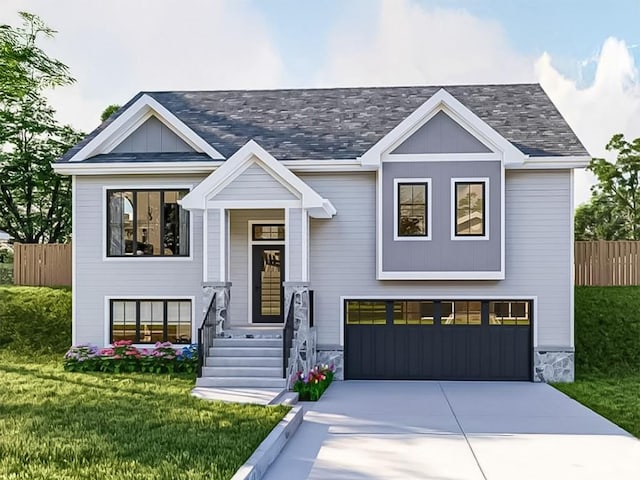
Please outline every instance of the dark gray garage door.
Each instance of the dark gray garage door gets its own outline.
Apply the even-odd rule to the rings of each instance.
[[[345,306],[345,379],[431,379],[454,380],[532,380],[532,301],[514,300],[347,300]]]

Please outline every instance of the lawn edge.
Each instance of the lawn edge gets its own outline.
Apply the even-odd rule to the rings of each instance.
[[[295,433],[302,422],[303,418],[303,407],[299,405],[293,407],[261,443],[245,463],[236,471],[231,480],[260,480],[267,471],[270,465],[274,462],[286,445],[289,440]]]

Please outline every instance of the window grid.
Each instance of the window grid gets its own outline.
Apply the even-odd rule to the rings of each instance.
[[[398,197],[398,222],[397,229],[399,237],[415,237],[428,236],[428,220],[427,216],[428,206],[428,183],[398,183],[398,190],[396,194]]]
[[[529,325],[530,321],[529,302],[523,301],[493,301],[489,303],[489,321],[490,325]]]
[[[110,341],[127,340],[140,344],[153,344],[168,341],[175,344],[191,344],[191,300],[126,300],[112,299],[110,303],[110,324],[111,328]]]

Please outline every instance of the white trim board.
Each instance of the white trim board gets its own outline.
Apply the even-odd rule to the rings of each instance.
[[[206,154],[215,160],[225,159],[219,152],[187,126],[172,113],[148,94],[144,94],[130,106],[74,155],[69,162],[79,162],[91,157],[101,154],[109,153],[148,119],[153,115],[157,118],[175,134],[197,152]]]

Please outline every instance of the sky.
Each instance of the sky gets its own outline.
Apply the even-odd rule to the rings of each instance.
[[[98,125],[101,111],[109,104],[123,104],[139,91],[390,85],[432,85],[531,82],[540,83],[592,156],[614,158],[604,147],[614,133],[623,133],[629,139],[640,137],[640,0],[408,0],[111,0],[103,2],[80,0],[1,0],[0,24],[18,25],[18,10],[36,13],[59,34],[41,44],[47,53],[68,65],[77,83],[49,93],[60,120],[88,132]],[[575,172],[575,204],[588,200],[593,177],[585,171]]]

